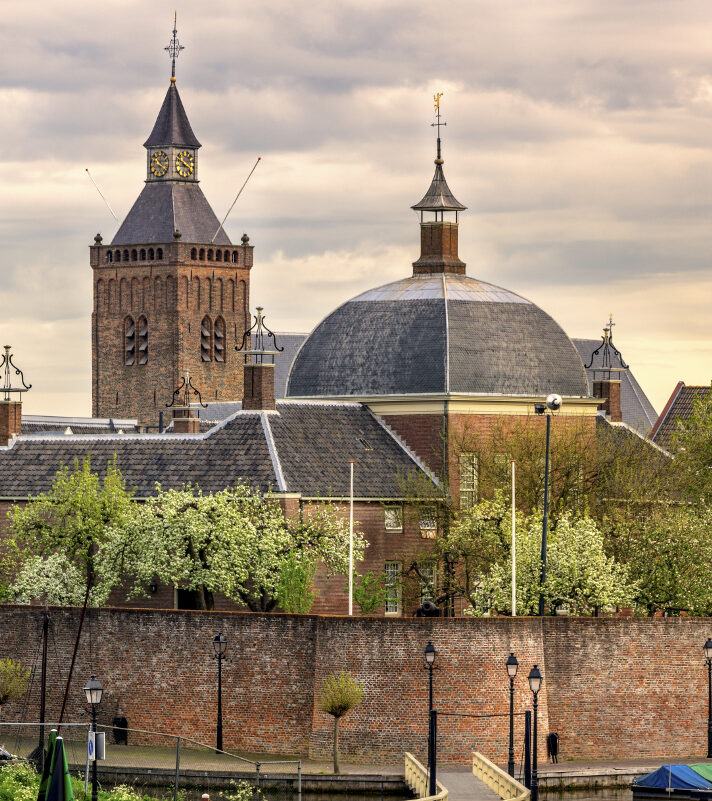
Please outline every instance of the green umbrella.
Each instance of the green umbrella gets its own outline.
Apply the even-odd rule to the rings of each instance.
[[[63,739],[62,737],[57,737],[55,742],[54,757],[51,778],[47,792],[46,801],[74,801],[74,796]]]
[[[54,763],[55,748],[55,744],[57,737],[57,729],[52,729],[49,735],[43,763],[43,769],[38,796],[38,801],[46,801],[48,789]]]

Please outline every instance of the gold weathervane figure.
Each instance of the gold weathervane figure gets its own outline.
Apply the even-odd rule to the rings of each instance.
[[[433,96],[435,110],[438,111],[440,107],[440,99],[443,95],[445,93],[439,92]]]

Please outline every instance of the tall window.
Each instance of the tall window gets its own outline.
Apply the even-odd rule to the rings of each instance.
[[[460,498],[460,509],[467,509],[473,508],[477,502],[478,480],[478,463],[476,454],[469,452],[461,452],[459,460]]]
[[[214,324],[214,360],[217,362],[225,362],[225,323],[223,317],[216,317]]]
[[[420,592],[420,602],[421,604],[427,601],[435,602],[436,581],[437,577],[436,562],[418,564],[418,569],[421,581]]]
[[[148,363],[148,324],[145,316],[141,316],[138,321],[138,365],[144,365]]]
[[[426,538],[434,538],[437,531],[437,522],[436,509],[431,506],[424,506],[419,508],[419,526],[421,533],[421,537]]]
[[[212,324],[210,318],[206,316],[203,319],[201,323],[200,340],[201,360],[204,362],[208,362],[212,361]]]
[[[133,318],[129,316],[125,318],[124,327],[124,362],[126,366],[135,364],[136,358],[136,331]]]
[[[401,578],[402,566],[400,562],[385,562],[385,615],[400,615],[401,611]]]
[[[388,532],[403,532],[403,521],[402,506],[387,506],[385,509],[385,530]]]

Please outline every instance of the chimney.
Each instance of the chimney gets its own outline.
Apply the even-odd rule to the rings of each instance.
[[[0,363],[0,368],[4,366],[4,383],[0,391],[2,398],[0,402],[0,446],[6,446],[17,436],[22,433],[22,411],[21,394],[32,387],[25,383],[23,372],[14,364],[10,345],[4,347],[5,352]],[[19,377],[23,387],[12,387],[11,370],[14,370],[15,374]],[[15,394],[18,400],[12,399]]]
[[[584,366],[593,373],[593,396],[602,399],[599,407],[611,422],[622,422],[621,389],[622,374],[629,368],[624,361],[621,354],[614,345],[612,339],[612,329],[614,325],[611,314],[609,320],[603,331],[602,343],[592,352],[589,363]]]
[[[254,323],[250,329],[244,332],[242,343],[236,349],[244,354],[244,385],[243,410],[274,410],[276,406],[274,388],[274,357],[284,349],[277,346],[274,333],[264,325],[263,307],[257,307],[257,314]],[[269,339],[273,340],[270,346],[274,349],[268,349]],[[254,346],[247,350],[249,342]]]
[[[180,434],[200,434],[200,421],[195,410],[190,403],[191,392],[196,395],[202,408],[207,408],[207,404],[203,403],[201,395],[192,383],[192,378],[187,370],[178,387],[174,392],[171,403],[165,405],[173,410],[173,433]],[[182,391],[184,397],[180,397]]]

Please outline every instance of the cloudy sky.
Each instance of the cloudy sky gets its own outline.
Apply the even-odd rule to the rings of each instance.
[[[707,384],[712,376],[712,4],[707,0],[468,0],[416,3],[411,0],[263,0],[255,4],[208,0],[178,7],[179,37],[185,48],[177,63],[178,87],[201,144],[201,186],[220,218],[259,154],[263,159],[225,227],[235,242],[246,231],[255,247],[252,294],[278,330],[308,331],[338,303],[369,287],[407,276],[418,253],[417,219],[409,208],[429,186],[433,167],[432,94],[442,91],[445,171],[453,194],[470,208],[461,221],[460,252],[470,275],[510,288],[543,306],[572,337],[597,337],[610,311],[616,316],[616,342],[659,412],[676,382]],[[91,277],[87,249],[97,231],[110,240],[118,227],[84,173],[87,166],[119,216],[125,215],[141,189],[145,171],[144,141],[151,129],[171,76],[167,53],[175,2],[4,0],[0,32],[0,309],[0,332],[35,387],[24,402],[27,413],[89,414]]]

